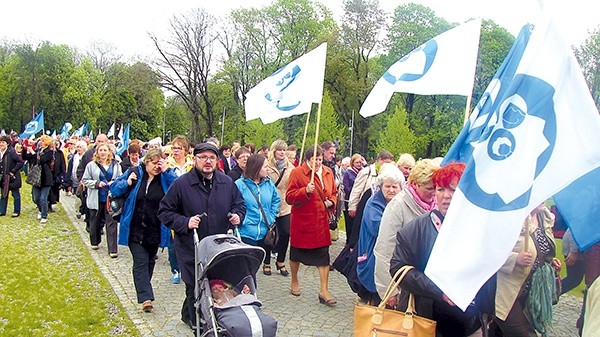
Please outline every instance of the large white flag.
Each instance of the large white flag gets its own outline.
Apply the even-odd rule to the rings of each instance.
[[[384,112],[394,92],[401,92],[427,95],[444,94],[470,96],[472,91],[478,52],[481,20],[477,19],[463,24],[439,35],[428,41],[394,63],[378,81],[365,100],[359,112],[364,117],[368,117]]]
[[[313,103],[320,103],[322,99],[326,58],[327,44],[323,43],[318,47],[286,65],[248,91],[244,104],[247,121],[260,118],[264,124],[270,123],[282,118],[309,112]]]
[[[505,262],[519,236],[524,220],[531,210],[579,178],[600,167],[600,117],[578,64],[571,50],[550,21],[544,21],[532,31],[528,24],[524,28],[446,157],[444,161],[463,160],[467,165],[429,259],[425,274],[463,310],[469,305],[478,290]]]

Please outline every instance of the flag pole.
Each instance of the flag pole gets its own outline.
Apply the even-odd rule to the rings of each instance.
[[[464,121],[463,125],[466,125],[467,122],[469,117],[470,107],[472,100],[472,94],[468,96],[467,97],[467,104],[466,102],[465,112]]]
[[[321,104],[319,103],[318,105],[316,126],[315,137],[313,153],[313,161],[315,161],[316,163],[317,150],[319,134],[320,121],[321,115]],[[314,182],[315,169],[314,166],[315,166],[313,163],[313,167],[311,173],[311,178],[310,183]]]
[[[307,118],[306,120],[303,138],[301,146],[300,157],[299,162],[301,163],[303,159],[304,149],[305,144],[306,140],[307,132],[309,124],[310,117],[311,111],[313,109],[310,109],[307,114]]]
[[[529,214],[526,219],[525,228],[525,234],[523,251],[528,253],[529,249],[529,241],[530,235],[529,233],[531,225],[532,219],[531,215]],[[530,270],[530,266],[524,268],[524,272],[525,274],[529,274]]]

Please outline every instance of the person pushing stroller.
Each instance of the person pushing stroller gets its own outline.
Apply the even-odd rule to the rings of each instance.
[[[186,297],[182,306],[181,319],[193,329],[197,328],[194,304],[195,270],[195,263],[193,231],[196,230],[200,239],[213,234],[224,234],[231,228],[240,224],[243,220],[246,211],[244,201],[239,191],[232,180],[217,170],[219,151],[215,146],[209,143],[200,143],[193,150],[194,160],[194,168],[183,175],[173,183],[160,204],[158,216],[162,223],[175,232],[174,246],[181,269],[182,278],[186,287]],[[202,213],[207,213],[207,217],[199,217]]]

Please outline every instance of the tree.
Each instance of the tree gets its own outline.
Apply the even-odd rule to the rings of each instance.
[[[408,126],[407,113],[400,107],[396,107],[393,113],[386,118],[386,126],[380,137],[377,137],[376,142],[376,151],[379,152],[383,150],[389,150],[395,157],[402,153],[415,153],[415,137]]]
[[[585,41],[583,45],[575,49],[575,54],[578,60],[597,107],[600,109],[600,63],[599,59],[600,51],[600,25],[596,29],[591,32],[589,37]]]
[[[331,48],[333,56],[328,64],[332,66],[327,70],[326,81],[327,87],[331,92],[334,99],[336,110],[341,116],[342,122],[346,125],[350,124],[353,116],[360,108],[373,84],[372,75],[372,57],[381,47],[380,37],[386,27],[386,13],[380,8],[378,0],[345,0],[344,5],[344,14],[338,38]],[[357,139],[367,139],[369,132],[369,120],[359,116],[355,124],[355,135]],[[356,150],[365,153],[368,149],[365,142],[357,142]]]
[[[214,17],[203,10],[197,9],[186,15],[174,16],[170,22],[171,39],[164,44],[154,35],[150,36],[160,56],[158,63],[158,70],[162,86],[180,97],[192,114],[192,123],[191,140],[198,141],[201,134],[202,125],[206,128],[207,134],[213,134],[214,120],[213,109],[210,101],[209,86],[210,67],[213,55],[213,43],[218,35],[212,27],[216,25]]]

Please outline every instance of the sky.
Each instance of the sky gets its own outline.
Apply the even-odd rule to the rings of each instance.
[[[173,0],[169,1],[147,0],[106,0],[101,2],[64,0],[31,0],[29,1],[13,1],[3,4],[0,14],[0,41],[4,40],[35,44],[45,40],[55,44],[65,44],[83,51],[89,49],[92,42],[100,41],[114,45],[118,53],[128,58],[149,57],[155,53],[148,34],[153,33],[160,37],[167,35],[169,19],[176,15],[187,12],[191,9],[201,7],[216,15],[223,15],[234,9],[244,6],[260,7],[270,3],[270,0]],[[526,22],[533,22],[539,10],[538,0],[413,0],[434,10],[437,15],[451,22],[463,22],[476,17],[493,20],[516,36]],[[582,44],[590,31],[600,26],[600,17],[593,8],[592,0],[546,0],[546,5],[554,9],[556,21],[568,42],[578,46]],[[380,0],[380,6],[391,14],[394,8],[401,4],[411,2],[398,0]],[[334,11],[334,15],[341,16],[342,0],[319,0]]]

